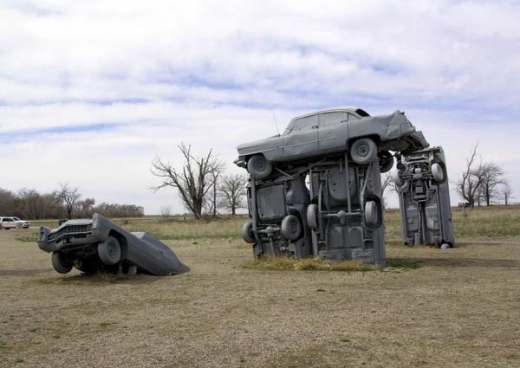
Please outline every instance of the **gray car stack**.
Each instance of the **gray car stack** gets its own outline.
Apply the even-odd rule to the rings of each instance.
[[[242,235],[245,241],[252,243],[255,256],[289,254],[299,258],[318,256],[331,259],[353,259],[383,265],[385,261],[385,244],[383,228],[381,173],[389,171],[393,166],[394,158],[390,151],[406,154],[427,148],[428,144],[421,132],[416,130],[403,112],[397,111],[389,115],[372,117],[363,110],[349,107],[325,110],[293,118],[283,134],[238,146],[239,158],[234,162],[249,171],[248,202],[250,221],[242,228]]]

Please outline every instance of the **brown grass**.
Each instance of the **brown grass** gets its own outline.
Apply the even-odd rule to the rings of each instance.
[[[407,248],[394,243],[386,249],[390,266],[380,271],[362,272],[294,271],[294,260],[290,270],[272,271],[263,267],[248,267],[253,263],[251,249],[235,236],[218,238],[202,236],[165,241],[193,271],[186,274],[169,277],[138,276],[133,278],[106,275],[86,277],[76,271],[64,276],[53,272],[49,257],[33,243],[16,241],[16,237],[28,233],[21,230],[0,232],[0,367],[356,367],[520,367],[520,241],[508,235],[489,241],[487,235],[472,240],[458,239],[458,248],[443,251],[427,247]],[[192,233],[204,234],[204,225],[192,224],[198,229]],[[159,232],[174,231],[159,226]]]

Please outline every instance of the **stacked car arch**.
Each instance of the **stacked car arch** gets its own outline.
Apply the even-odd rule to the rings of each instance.
[[[237,146],[239,157],[234,163],[250,172],[247,193],[250,220],[242,227],[242,237],[247,242],[252,243],[255,257],[286,254],[299,258],[318,256],[331,259],[352,259],[381,265],[385,263],[385,243],[383,225],[381,174],[392,169],[395,155],[400,158],[405,157],[413,152],[424,151],[429,145],[421,132],[416,130],[403,112],[397,111],[392,114],[372,117],[362,109],[346,107],[325,110],[297,117],[292,120],[283,134]],[[405,170],[393,176],[406,180]]]

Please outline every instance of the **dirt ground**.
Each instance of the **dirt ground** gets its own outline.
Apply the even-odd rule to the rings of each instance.
[[[361,367],[520,367],[520,242],[464,242],[457,249],[440,250],[423,247],[409,248],[393,246],[387,248],[387,258],[395,260],[406,258],[419,262],[419,268],[363,272],[292,271],[265,271],[243,268],[252,258],[250,251],[239,239],[167,241],[190,269],[190,273],[169,277],[137,276],[133,278],[102,276],[88,277],[74,271],[64,276],[53,271],[49,254],[40,251],[34,243],[15,241],[17,231],[0,231],[0,367]]]

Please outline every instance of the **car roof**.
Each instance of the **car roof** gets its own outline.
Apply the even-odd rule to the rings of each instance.
[[[291,120],[291,122],[299,119],[315,115],[332,112],[346,112],[353,113],[361,117],[366,117],[371,116],[364,110],[356,107],[348,106],[339,106],[341,107],[336,107],[309,113],[295,117]]]

